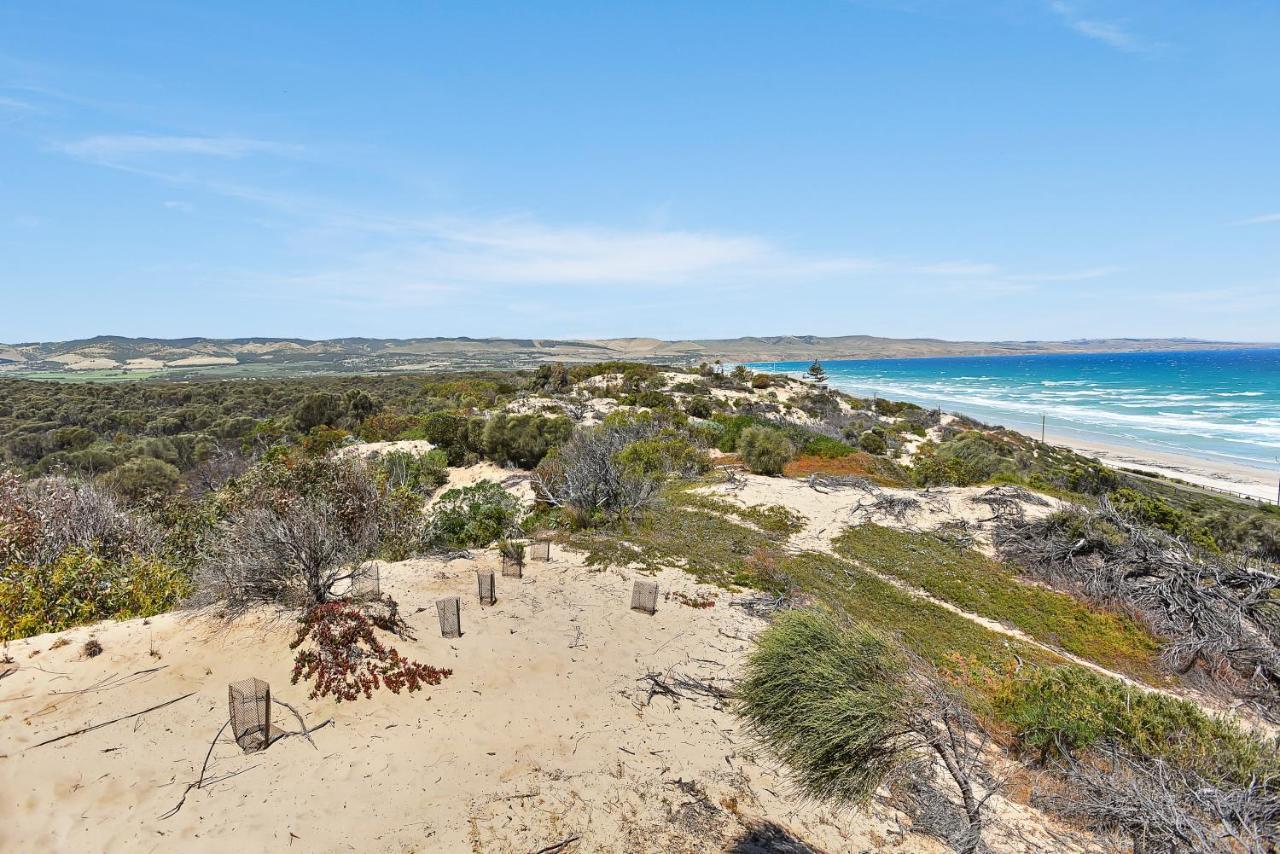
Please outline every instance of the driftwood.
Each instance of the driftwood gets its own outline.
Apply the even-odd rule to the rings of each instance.
[[[51,738],[33,745],[28,749],[43,746],[99,729],[124,720],[132,719],[178,702],[192,696],[198,692],[191,692],[173,699],[137,712]]]
[[[778,595],[759,594],[750,596],[738,597],[731,600],[730,606],[739,607],[753,616],[765,619],[769,619],[779,611],[789,609],[793,603],[792,597],[786,594]]]

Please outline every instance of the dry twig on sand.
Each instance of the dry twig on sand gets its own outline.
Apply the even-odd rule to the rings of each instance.
[[[575,834],[557,843],[552,844],[536,850],[531,854],[556,854],[564,850],[569,846],[580,839],[580,836]]]
[[[31,745],[29,749],[50,744],[99,729],[124,720],[132,719],[178,702],[194,695],[197,692],[191,692],[173,699],[134,713],[68,733]]]

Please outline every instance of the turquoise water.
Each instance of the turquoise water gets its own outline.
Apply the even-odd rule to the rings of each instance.
[[[1038,435],[1044,414],[1050,433],[1274,469],[1280,450],[1280,348],[1268,350],[1014,356],[837,361],[823,362],[831,386],[859,395],[875,394],[965,414],[990,424],[999,424]],[[807,362],[753,363],[756,370],[802,372],[809,366]]]

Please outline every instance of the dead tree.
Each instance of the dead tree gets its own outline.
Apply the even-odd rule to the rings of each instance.
[[[243,510],[221,525],[218,537],[214,537],[198,571],[196,580],[198,605],[221,600],[236,608],[257,602],[327,603],[335,585],[351,579],[376,546],[378,535],[377,519],[371,514],[355,526],[331,502],[318,498],[283,501],[283,506],[253,507]]]

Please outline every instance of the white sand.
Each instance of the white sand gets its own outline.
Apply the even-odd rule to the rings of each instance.
[[[1052,444],[1063,446],[1095,458],[1110,466],[1135,469],[1246,497],[1276,502],[1278,498],[1277,485],[1280,480],[1280,468],[1271,471],[1233,462],[1207,460],[1196,457],[1091,441],[1049,433],[1046,438]]]
[[[0,682],[0,788],[0,851],[182,850],[223,851],[530,851],[578,834],[574,852],[723,850],[768,821],[825,851],[944,851],[939,842],[904,831],[908,819],[878,804],[866,812],[837,812],[797,801],[778,773],[757,759],[735,716],[711,698],[646,700],[639,680],[648,672],[678,672],[729,684],[761,623],[730,604],[730,594],[700,587],[686,574],[668,570],[657,577],[663,590],[715,596],[716,606],[702,611],[664,599],[654,617],[629,610],[630,572],[592,572],[557,546],[552,563],[530,563],[522,580],[498,577],[498,604],[482,610],[475,601],[475,568],[497,568],[492,552],[474,561],[413,561],[382,566],[383,588],[397,597],[418,639],[394,643],[406,656],[456,671],[439,686],[411,695],[382,692],[350,704],[306,700],[307,688],[289,684],[291,623],[258,616],[226,626],[182,613],[63,632],[72,643],[53,650],[54,634],[16,642],[8,649],[18,670]],[[299,738],[287,738],[263,753],[244,756],[225,735],[214,750],[204,789],[192,790],[178,815],[162,820],[197,775],[211,738],[226,718],[226,683],[252,676],[268,680],[276,696],[303,710],[312,725],[332,716],[336,724],[315,733],[316,750]],[[1001,800],[994,810],[1005,822],[1000,851],[1052,846],[1044,815]],[[451,593],[463,596],[461,639],[440,638],[433,601]],[[193,692],[195,696],[139,717],[39,748],[34,743]],[[106,650],[97,658],[83,659],[80,645],[93,634]],[[278,707],[276,721],[289,730],[298,726]],[[1027,845],[1011,842],[1014,831],[1027,834]]]

